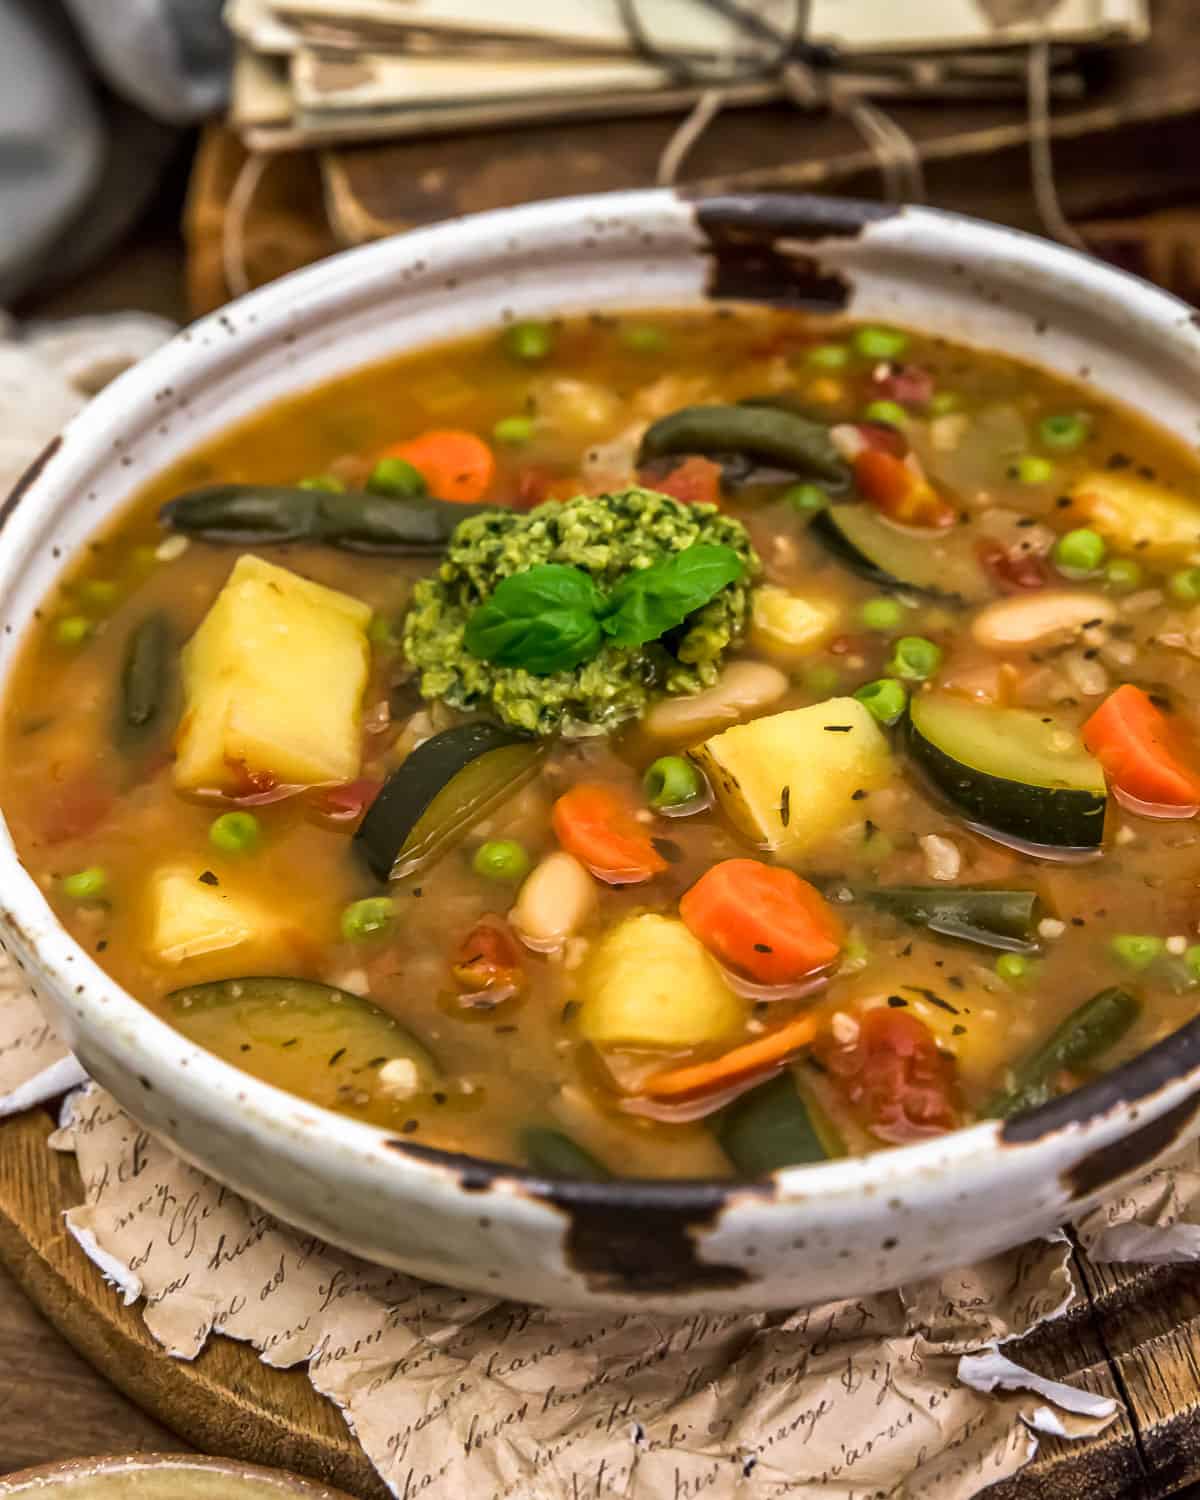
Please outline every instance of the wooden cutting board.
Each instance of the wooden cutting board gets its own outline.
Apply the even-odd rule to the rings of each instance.
[[[75,1159],[47,1148],[54,1121],[48,1110],[35,1110],[0,1123],[0,1259],[53,1325],[125,1395],[202,1452],[284,1468],[326,1482],[364,1500],[386,1500],[388,1493],[333,1405],[315,1392],[301,1369],[284,1372],[265,1367],[247,1345],[215,1335],[193,1363],[170,1359],[146,1331],[138,1307],[127,1307],[65,1230],[61,1215],[84,1196]],[[987,1491],[988,1500],[1161,1500],[1200,1480],[1200,1274],[1194,1266],[1121,1268],[1093,1264],[1076,1248],[1075,1275],[1088,1292],[1088,1302],[1005,1351],[1024,1366],[1122,1401],[1123,1413],[1099,1438],[1076,1444],[1043,1437],[1037,1459],[1016,1477]]]

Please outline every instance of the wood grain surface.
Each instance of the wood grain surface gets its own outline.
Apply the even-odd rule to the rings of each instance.
[[[117,1390],[99,1391],[79,1360],[55,1340],[47,1353],[33,1312],[0,1293],[0,1473],[57,1457],[122,1449],[192,1445],[204,1452],[281,1467],[336,1485],[362,1500],[384,1500],[386,1491],[332,1404],[316,1394],[302,1370],[277,1371],[264,1366],[248,1346],[217,1336],[193,1363],[170,1359],[146,1331],[138,1308],[126,1306],[63,1228],[62,1212],[83,1197],[74,1157],[50,1151],[46,1143],[54,1123],[48,1111],[36,1110],[0,1124],[0,1262],[54,1326]],[[1036,1460],[1017,1477],[987,1492],[994,1500],[1163,1500],[1200,1479],[1200,1278],[1192,1267],[1124,1268],[1094,1265],[1076,1248],[1074,1274],[1090,1295],[1071,1315],[1043,1327],[1007,1352],[1029,1368],[1123,1402],[1122,1415],[1095,1440],[1075,1444],[1044,1437]]]

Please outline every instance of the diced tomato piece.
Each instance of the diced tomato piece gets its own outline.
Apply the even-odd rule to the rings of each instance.
[[[841,925],[820,893],[792,871],[748,859],[728,859],[710,868],[681,898],[679,914],[691,932],[722,962],[763,985],[790,984],[833,963],[841,948]]]
[[[461,944],[452,967],[453,978],[461,993],[462,1004],[496,1005],[520,992],[526,982],[520,946],[508,927],[499,917],[489,916],[478,922]]]
[[[957,518],[955,508],[935,490],[932,485],[903,460],[878,448],[866,448],[854,460],[855,480],[862,495],[884,514],[898,523],[911,526],[941,529],[954,524]]]
[[[548,468],[536,466],[524,466],[518,472],[516,481],[517,487],[513,508],[519,510],[529,510],[541,503],[549,497],[549,492],[555,476]]]
[[[95,772],[81,772],[49,787],[42,812],[41,827],[43,840],[51,845],[88,836],[103,823],[113,809],[116,796]]]
[[[1200,804],[1200,775],[1188,762],[1188,747],[1184,746],[1176,726],[1151,701],[1143,690],[1127,683],[1113,692],[1085,723],[1082,736],[1087,747],[1100,762],[1114,788],[1143,803],[1165,808],[1193,809]]]
[[[909,444],[904,434],[897,428],[887,423],[865,421],[853,425],[867,449],[885,453],[897,458],[904,458],[909,450]]]
[[[923,407],[928,404],[934,394],[935,382],[932,373],[920,366],[908,364],[885,364],[876,368],[872,375],[872,387],[881,397],[893,400],[907,407]]]
[[[631,806],[610,786],[597,783],[580,783],[558,798],[552,812],[553,829],[562,847],[577,858],[599,879],[613,885],[641,883],[668,869],[667,862],[655,847],[649,833],[635,818]]]
[[[360,778],[343,784],[317,789],[312,795],[312,806],[317,813],[334,821],[347,822],[360,818],[375,799],[383,783],[373,778]]]
[[[648,487],[668,495],[685,504],[704,503],[719,505],[721,493],[721,466],[709,459],[698,455],[691,455],[664,474],[654,471],[639,474],[639,480]]]
[[[840,1042],[827,1032],[817,1044],[817,1057],[838,1082],[863,1125],[878,1138],[893,1143],[911,1142],[955,1129],[958,1118],[955,1060],[940,1052],[928,1026],[905,1010],[880,1007],[865,1011],[858,1018],[858,1034],[852,1041]]]
[[[1032,552],[1010,552],[995,540],[985,540],[978,543],[977,554],[982,565],[998,586],[1007,593],[1043,588],[1048,580],[1046,565],[1040,556]]]

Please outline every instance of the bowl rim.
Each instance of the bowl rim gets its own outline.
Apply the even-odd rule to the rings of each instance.
[[[235,1119],[250,1117],[292,1134],[292,1143],[323,1152],[339,1149],[361,1164],[382,1164],[475,1189],[506,1189],[565,1209],[639,1207],[694,1214],[721,1208],[734,1199],[779,1202],[869,1194],[995,1156],[1004,1147],[1035,1147],[1082,1128],[1138,1117],[1140,1102],[1180,1087],[1200,1066],[1200,1015],[1099,1079],[1008,1120],[982,1120],[937,1137],[826,1162],[784,1167],[762,1178],[616,1178],[598,1182],[548,1175],[526,1167],[412,1142],[377,1125],[334,1112],[245,1072],[195,1044],[109,976],[61,924],[18,855],[0,809],[0,918],[51,972],[62,972],[45,947],[57,947],[73,978],[89,980],[76,994],[104,1004],[104,1020],[136,1023],[137,1042],[121,1033],[114,1053],[131,1073],[129,1050],[150,1048],[164,1068],[183,1057],[206,1100]],[[821,241],[908,225],[954,241],[954,253],[963,254],[965,232],[974,248],[1103,292],[1123,292],[1134,316],[1179,336],[1185,326],[1200,352],[1199,316],[1191,306],[1141,278],[1029,233],[941,209],[789,194],[694,195],[660,188],[565,197],[461,216],[333,255],[267,284],[192,323],[94,397],[26,471],[0,506],[0,525],[31,551],[36,530],[29,518],[57,500],[44,498],[40,480],[49,460],[77,451],[76,462],[109,440],[128,397],[197,376],[198,368],[218,362],[197,348],[207,333],[227,341],[233,320],[286,329],[293,300],[302,291],[313,308],[333,303],[332,320],[349,311],[339,291],[351,266],[359,288],[395,282],[402,260],[434,257],[450,241],[486,252],[504,232],[530,235],[578,228],[590,218],[620,214],[625,221],[670,213],[712,217],[773,242],[795,236],[819,250]],[[0,584],[12,575],[6,545],[0,549]],[[699,259],[710,249],[698,232],[692,251]],[[59,574],[79,553],[73,548],[59,563]]]
[[[264,1482],[258,1486],[264,1495],[272,1491],[281,1496],[294,1496],[301,1500],[352,1500],[346,1493],[313,1479],[264,1465],[220,1456],[168,1451],[147,1451],[121,1454],[103,1454],[56,1461],[0,1475],[0,1487],[7,1488],[18,1484],[35,1486],[38,1494],[44,1488],[51,1491],[63,1479],[69,1484],[75,1477],[88,1478],[150,1470],[200,1470],[210,1474]]]

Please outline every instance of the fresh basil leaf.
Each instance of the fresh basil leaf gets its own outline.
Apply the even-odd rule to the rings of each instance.
[[[603,629],[617,645],[634,646],[650,642],[677,626],[744,573],[744,562],[732,548],[717,544],[695,544],[647,568],[628,574],[611,593],[600,622]]]
[[[597,616],[602,601],[591,576],[579,569],[555,564],[542,564],[503,579],[487,601],[470,614],[464,636],[464,644],[473,655],[499,665],[523,668],[539,676],[572,669],[595,656],[603,642]]]

